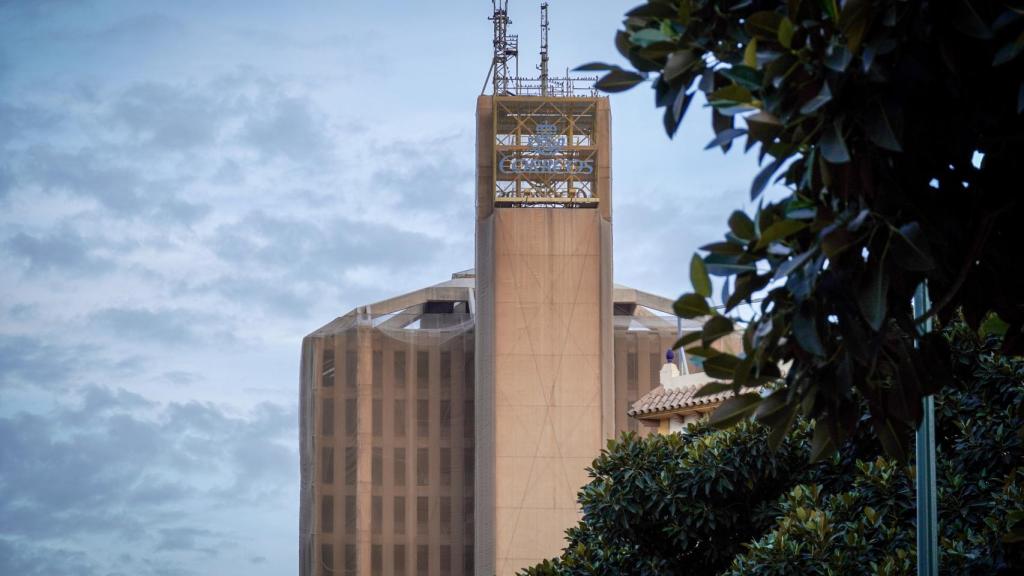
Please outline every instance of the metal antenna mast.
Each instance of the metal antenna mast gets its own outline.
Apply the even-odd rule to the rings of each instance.
[[[498,95],[511,94],[511,84],[513,77],[509,70],[510,62],[517,62],[518,52],[518,36],[508,34],[508,25],[512,22],[508,16],[508,0],[492,0],[493,14],[489,19],[494,23],[494,37],[493,41],[494,51],[492,68],[494,73],[493,78],[493,94]]]
[[[549,78],[548,63],[549,59],[548,50],[548,34],[549,30],[548,9],[548,2],[543,2],[540,7],[541,11],[541,43],[540,52],[541,62],[539,67],[540,71],[540,79],[541,95],[546,97],[548,94],[548,82]]]

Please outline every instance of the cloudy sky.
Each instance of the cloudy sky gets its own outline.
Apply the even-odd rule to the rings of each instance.
[[[491,59],[487,0],[432,2],[335,0],[331,2],[74,0],[0,0],[0,575],[294,574],[297,566],[297,377],[301,337],[351,308],[433,283],[472,266],[473,111]],[[688,257],[698,245],[718,238],[730,210],[743,207],[756,159],[701,150],[711,137],[707,112],[695,106],[675,142],[664,137],[649,89],[613,96],[616,281],[672,296],[686,288]],[[631,1],[552,0],[552,65],[559,70],[594,60],[618,61],[611,39]],[[514,31],[520,33],[524,74],[536,65],[537,1],[511,0]]]

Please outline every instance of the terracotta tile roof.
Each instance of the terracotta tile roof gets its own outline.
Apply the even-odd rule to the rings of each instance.
[[[734,395],[731,391],[696,397],[696,393],[708,382],[697,383],[667,389],[663,386],[659,386],[646,394],[634,403],[627,414],[633,417],[642,417],[687,408],[715,405]]]

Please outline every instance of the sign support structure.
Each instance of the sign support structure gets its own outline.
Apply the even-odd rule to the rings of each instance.
[[[917,523],[917,576],[938,576],[939,563],[936,470],[935,410],[933,394],[923,398],[923,416],[916,433],[916,501]],[[913,307],[915,317],[920,316],[931,309],[926,283],[922,282],[915,292]],[[928,318],[922,325],[921,334],[932,331],[932,319]]]

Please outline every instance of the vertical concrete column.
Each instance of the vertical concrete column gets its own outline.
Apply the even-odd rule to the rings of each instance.
[[[372,357],[373,359],[371,325],[361,323],[357,329],[357,418],[356,441],[358,459],[356,481],[356,545],[357,573],[361,576],[370,576],[372,535],[371,529],[372,451],[372,400],[373,390]]]

